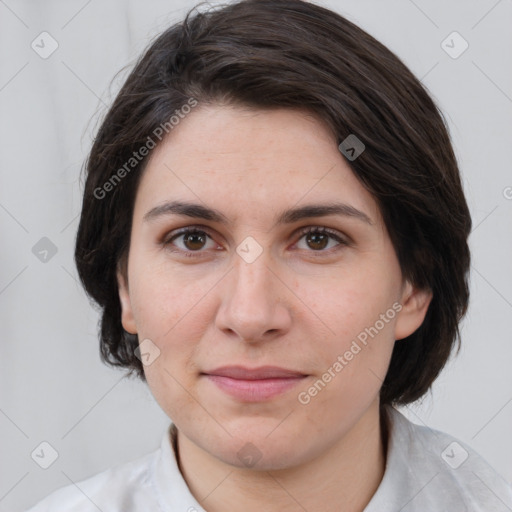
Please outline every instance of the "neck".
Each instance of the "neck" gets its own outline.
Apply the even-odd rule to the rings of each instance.
[[[386,456],[387,432],[385,419],[380,414],[378,401],[369,408],[352,429],[327,450],[315,458],[297,466],[273,471],[259,471],[251,469],[241,469],[225,463],[203,450],[178,431],[177,446],[179,466],[183,476],[191,492],[207,512],[233,512],[242,509],[247,512],[265,511],[272,512],[295,512],[302,509],[311,512],[362,512],[376,491],[384,474]]]

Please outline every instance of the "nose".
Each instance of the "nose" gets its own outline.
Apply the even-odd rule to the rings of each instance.
[[[270,266],[270,262],[266,255],[269,252],[265,251],[254,261],[249,263],[235,254],[233,267],[223,281],[223,286],[219,289],[220,297],[220,304],[216,318],[216,327],[231,336],[237,336],[240,340],[250,343],[256,343],[275,338],[281,336],[289,330],[291,325],[291,313],[288,306],[287,295],[291,293],[281,279]]]

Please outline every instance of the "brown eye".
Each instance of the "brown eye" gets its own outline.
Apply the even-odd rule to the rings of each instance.
[[[333,247],[349,245],[336,231],[335,231],[322,227],[311,227],[301,231],[301,239],[305,240],[307,248],[312,249],[313,252],[329,252],[325,250],[328,246],[331,239],[337,242]]]
[[[196,227],[187,227],[170,234],[161,244],[173,252],[180,253],[188,257],[200,256],[208,249],[215,249],[216,245],[211,237],[207,232]],[[328,254],[338,249],[349,244],[338,232],[324,227],[309,227],[302,230],[300,234],[300,240],[305,239],[305,250],[315,253]],[[208,248],[208,240],[213,244]]]
[[[313,244],[309,246],[316,250],[320,250],[325,249],[328,243],[330,237],[324,233],[317,233],[313,232],[306,235],[306,240],[308,244]]]
[[[162,242],[165,247],[169,247],[174,252],[181,252],[188,256],[191,253],[199,253],[206,252],[202,249],[208,248],[207,245],[208,239],[212,240],[210,236],[205,231],[194,228],[185,228],[173,234]],[[214,248],[216,244],[214,244],[209,248]],[[178,247],[175,251],[173,247]]]
[[[197,232],[193,232],[187,233],[183,235],[183,242],[185,246],[189,249],[194,251],[202,248],[206,242],[207,236],[204,232],[200,232],[196,231]]]

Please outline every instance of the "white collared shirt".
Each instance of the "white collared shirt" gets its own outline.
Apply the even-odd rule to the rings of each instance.
[[[377,491],[363,512],[512,512],[512,487],[477,453],[469,446],[447,434],[430,428],[414,424],[395,408],[385,406],[389,420],[389,433],[385,473]],[[174,446],[176,438],[176,427],[172,422],[164,435],[159,449],[136,460],[116,466],[80,482],[58,489],[26,512],[152,512],[206,512],[191,493],[178,467]]]

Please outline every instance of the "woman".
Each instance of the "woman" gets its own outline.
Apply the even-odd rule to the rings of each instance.
[[[189,13],[184,22],[167,29],[145,52],[119,93],[102,124],[88,159],[84,198],[74,257],[85,290],[102,307],[101,348],[104,362],[128,369],[144,380],[172,422],[158,451],[57,491],[32,508],[32,512],[66,510],[297,511],[397,512],[401,511],[512,510],[512,489],[473,449],[447,434],[410,423],[394,406],[414,402],[429,390],[459,339],[459,322],[467,310],[470,218],[453,149],[440,112],[419,82],[395,55],[355,25],[325,8],[299,0],[246,0],[203,13]]]

